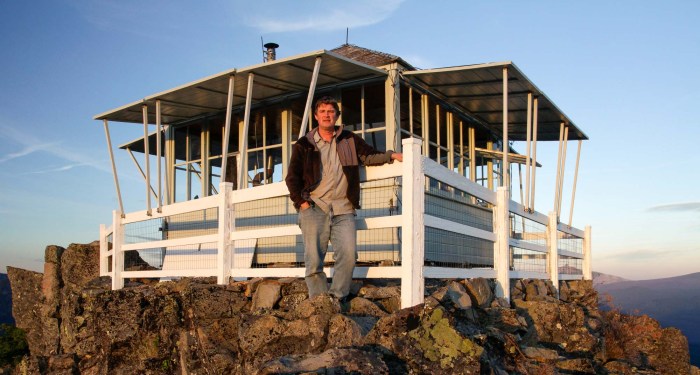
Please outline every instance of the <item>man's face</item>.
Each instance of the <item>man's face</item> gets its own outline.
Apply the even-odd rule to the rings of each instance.
[[[320,128],[326,130],[333,130],[334,127],[338,119],[338,114],[335,110],[333,104],[321,104],[317,109],[314,115],[318,123]]]

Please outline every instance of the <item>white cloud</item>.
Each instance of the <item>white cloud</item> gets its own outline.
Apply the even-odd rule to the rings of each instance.
[[[42,174],[58,172],[67,171],[72,169],[76,167],[84,166],[88,166],[86,164],[82,163],[73,163],[75,164],[70,164],[59,167],[46,169],[42,170],[24,173],[25,174]]]
[[[7,154],[3,156],[0,156],[0,163],[3,163],[13,159],[19,158],[33,153],[35,152],[49,149],[52,146],[56,143],[47,143],[45,144],[34,144],[25,146],[19,151]]]
[[[670,212],[693,211],[700,211],[700,202],[683,202],[681,203],[677,203],[661,205],[654,206],[647,209],[647,211],[652,212]]]
[[[37,152],[47,153],[58,159],[70,162],[71,163],[63,167],[49,170],[55,172],[69,170],[77,166],[88,166],[103,171],[111,173],[111,170],[101,163],[97,162],[94,157],[77,152],[62,146],[60,142],[56,142],[48,143],[36,137],[31,134],[22,132],[12,127],[6,125],[0,124],[0,136],[16,144],[21,148],[20,151],[10,153],[0,157],[0,163],[25,156]],[[36,173],[44,173],[48,171],[33,172]]]
[[[287,32],[307,30],[328,31],[367,26],[378,23],[390,17],[399,7],[404,0],[387,0],[380,2],[368,0],[341,3],[324,1],[295,2],[293,8],[280,12],[278,7],[266,7],[274,10],[276,14],[267,14],[250,17],[247,22],[249,26],[257,28],[263,32],[269,33],[278,32]],[[261,13],[266,9],[259,9],[254,11],[249,9],[246,15]]]

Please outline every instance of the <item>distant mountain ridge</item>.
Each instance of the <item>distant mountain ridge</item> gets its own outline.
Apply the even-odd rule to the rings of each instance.
[[[12,315],[12,295],[8,275],[4,273],[0,273],[0,324],[4,323],[7,324],[13,324],[15,323],[14,319]]]
[[[625,281],[630,281],[624,278],[612,275],[602,273],[598,272],[593,272],[593,284],[595,288],[599,285],[605,285]]]
[[[700,272],[676,277],[647,280],[628,280],[615,276],[598,273],[594,273],[594,286],[600,295],[601,305],[606,303],[606,295],[612,296],[612,304],[628,314],[645,314],[657,320],[665,327],[673,326],[679,329],[687,336],[690,346],[691,362],[697,366],[700,362],[700,302]]]

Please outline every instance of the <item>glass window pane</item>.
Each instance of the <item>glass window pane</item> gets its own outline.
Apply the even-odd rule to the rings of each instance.
[[[282,158],[282,147],[276,147],[267,150],[267,172],[266,170],[267,183],[279,182],[283,181]]]
[[[248,134],[248,148],[252,149],[264,146],[263,139],[263,113],[259,110],[251,113]]]
[[[341,91],[342,99],[342,121],[345,129],[352,131],[359,131],[362,129],[361,122],[361,86],[346,88]]]
[[[366,124],[365,129],[373,129],[385,127],[385,94],[384,83],[377,83],[373,84],[369,84],[365,85],[365,120]]]
[[[365,133],[365,141],[370,145],[376,149],[382,151],[386,149],[386,130],[379,130],[381,131],[376,131]]]
[[[277,145],[281,145],[282,141],[282,112],[281,107],[277,106],[267,109],[265,112],[265,145],[268,146]]]
[[[201,197],[202,193],[202,179],[201,166],[198,162],[189,164],[190,182],[190,199],[197,199]]]
[[[201,124],[193,124],[188,126],[188,131],[189,153],[189,160],[199,160],[201,157],[201,134],[202,128]]]
[[[176,202],[180,202],[187,201],[187,174],[184,166],[175,168],[174,184],[175,188],[175,192],[174,196]]]
[[[428,118],[429,140],[432,142],[437,143],[437,125],[436,105],[432,98],[429,98],[428,103]]]

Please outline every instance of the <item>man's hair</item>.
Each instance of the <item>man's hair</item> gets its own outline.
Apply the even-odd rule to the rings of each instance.
[[[319,107],[324,104],[328,104],[332,105],[335,110],[337,115],[340,116],[340,111],[339,107],[338,102],[334,97],[328,96],[324,96],[316,100],[314,107],[314,113],[316,113],[317,112]]]

